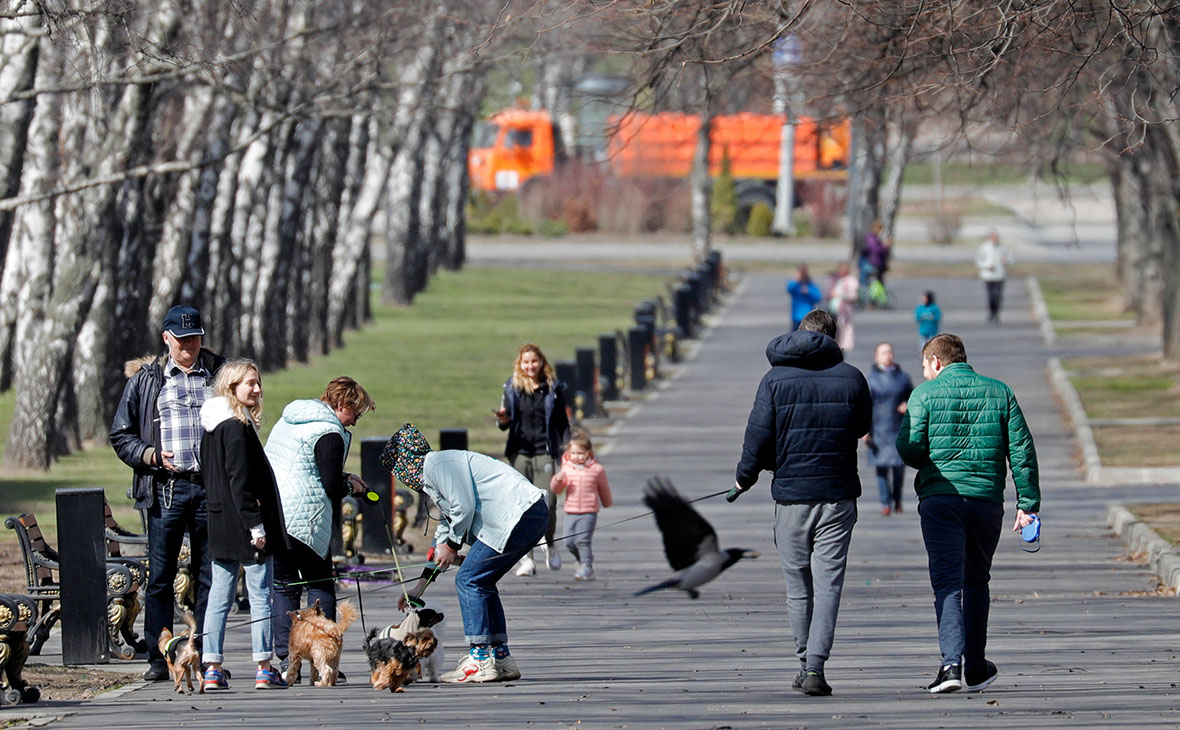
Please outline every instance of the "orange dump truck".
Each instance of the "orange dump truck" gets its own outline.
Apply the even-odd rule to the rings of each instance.
[[[560,138],[548,112],[510,109],[497,113],[482,125],[469,156],[469,171],[473,188],[483,190],[516,190],[532,177],[550,174],[563,157]],[[612,133],[606,143],[609,168],[620,177],[686,178],[690,173],[700,117],[676,113],[633,113],[609,120]],[[778,171],[782,118],[774,115],[744,113],[714,117],[711,135],[710,173],[719,174],[724,156],[728,156],[742,205],[764,202],[773,208]],[[794,179],[845,179],[849,153],[849,122],[825,125],[803,117],[796,126]]]

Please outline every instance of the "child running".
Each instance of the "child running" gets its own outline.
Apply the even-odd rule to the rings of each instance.
[[[604,467],[596,461],[590,437],[584,430],[574,429],[569,444],[563,455],[561,467],[551,480],[550,488],[556,494],[566,491],[564,506],[565,516],[562,534],[571,536],[566,546],[580,565],[574,575],[575,581],[594,581],[592,544],[591,543],[599,509],[610,507],[613,502]]]

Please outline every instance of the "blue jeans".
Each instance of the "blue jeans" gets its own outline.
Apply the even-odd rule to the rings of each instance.
[[[541,499],[534,503],[519,519],[502,552],[498,552],[478,540],[473,544],[456,577],[455,585],[462,616],[466,641],[471,645],[503,643],[507,641],[506,619],[496,584],[512,567],[516,562],[533,548],[544,535],[549,522],[549,510],[545,500]]]
[[[875,468],[878,482],[880,503],[884,506],[900,508],[905,470],[905,466],[879,466]],[[893,472],[891,481],[889,471]]]
[[[203,661],[207,663],[221,663],[223,659],[223,650],[226,619],[236,596],[237,575],[240,562],[231,560],[212,560],[212,581],[204,623]],[[250,602],[252,658],[255,662],[270,661],[273,651],[271,610],[272,566],[269,558],[263,563],[248,562],[244,564],[246,585]]]
[[[990,566],[1000,535],[1003,517],[1003,504],[955,495],[934,495],[921,499],[918,508],[923,538],[928,555],[930,579],[934,595],[939,641],[943,665],[962,663],[964,668],[981,666],[985,660],[989,601]]]
[[[164,666],[165,661],[158,648],[159,636],[163,628],[173,629],[175,602],[173,585],[185,532],[190,536],[190,570],[196,580],[194,617],[197,623],[197,633],[201,634],[211,580],[208,546],[206,495],[204,486],[185,480],[175,480],[169,489],[157,481],[154,503],[147,513],[149,576],[145,596],[144,632],[149,649],[149,661],[154,665]]]

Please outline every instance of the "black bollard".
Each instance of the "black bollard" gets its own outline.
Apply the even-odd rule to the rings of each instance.
[[[565,360],[553,362],[556,379],[566,385],[567,403],[571,410],[575,426],[580,418],[578,405],[579,395],[576,362]]]
[[[111,661],[107,625],[106,547],[104,531],[104,491],[98,488],[57,489],[56,500],[58,535],[62,652],[63,665],[106,663]]]
[[[438,450],[468,450],[468,430],[465,428],[451,428],[449,429],[440,429],[440,436],[438,444]]]
[[[635,309],[635,319],[638,326],[645,328],[647,335],[648,351],[652,357],[652,365],[653,375],[658,372],[659,367],[658,360],[659,349],[657,319],[657,304],[655,300],[645,300]]]
[[[618,348],[617,340],[615,334],[603,334],[598,337],[599,345],[599,380],[601,384],[601,397],[603,401],[618,400],[619,392],[617,384]]]
[[[688,339],[694,336],[695,328],[693,312],[694,308],[692,288],[686,284],[682,284],[675,289],[675,317],[677,325],[680,329],[684,338]]]
[[[391,527],[394,519],[393,474],[380,463],[380,455],[387,443],[388,439],[377,437],[370,437],[361,439],[361,476],[371,491],[376,492],[380,499],[375,503],[365,499],[360,500],[362,519],[362,551],[380,554],[390,552],[392,548],[386,528],[386,520]]]
[[[632,328],[628,331],[630,389],[634,392],[642,391],[646,386],[646,357],[650,341],[650,337],[646,328],[637,326]]]
[[[584,394],[583,411],[585,417],[594,417],[599,411],[596,394],[598,374],[595,365],[595,350],[591,348],[575,348],[576,366],[576,390]]]
[[[699,273],[693,272],[686,277],[686,283],[690,288],[692,293],[693,315],[694,323],[699,324],[706,309],[704,301],[705,299],[705,283]]]

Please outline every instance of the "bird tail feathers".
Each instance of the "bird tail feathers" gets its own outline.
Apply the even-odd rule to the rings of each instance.
[[[653,585],[643,589],[632,595],[636,596],[640,596],[659,590],[671,588],[676,586],[678,582],[677,579],[670,579],[657,584]]]

